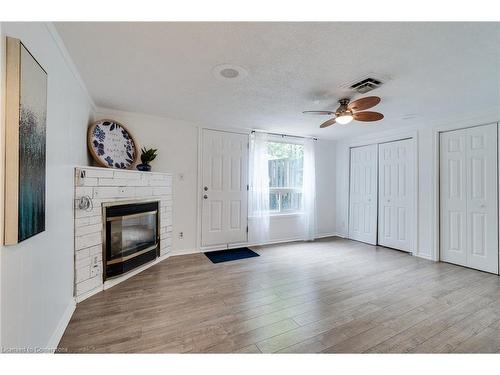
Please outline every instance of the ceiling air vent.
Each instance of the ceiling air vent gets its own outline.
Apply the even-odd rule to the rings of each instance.
[[[350,86],[350,88],[354,90],[359,93],[364,94],[377,88],[381,86],[382,82],[376,79],[372,78],[367,78]]]

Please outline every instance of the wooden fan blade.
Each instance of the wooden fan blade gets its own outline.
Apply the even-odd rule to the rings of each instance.
[[[325,122],[320,125],[320,128],[325,128],[334,124],[335,124],[336,120],[337,119],[333,118]]]
[[[305,114],[316,115],[330,115],[334,114],[334,112],[328,111],[304,111],[301,113]]]
[[[352,102],[348,105],[348,109],[354,112],[361,111],[371,108],[377,105],[381,100],[379,97],[373,96],[369,96],[371,97],[367,97],[356,100]]]
[[[358,112],[353,114],[353,116],[354,120],[361,121],[369,122],[374,121],[378,121],[384,118],[384,115],[377,112],[366,111],[362,112]]]

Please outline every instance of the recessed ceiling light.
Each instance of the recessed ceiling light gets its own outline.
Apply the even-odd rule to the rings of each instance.
[[[220,73],[224,78],[233,79],[231,78],[236,78],[239,74],[238,70],[231,68],[226,68],[222,70],[221,69]]]
[[[248,75],[248,71],[243,67],[238,65],[232,64],[221,64],[216,66],[212,69],[212,73],[214,77],[220,80],[229,81],[239,81],[243,79]]]

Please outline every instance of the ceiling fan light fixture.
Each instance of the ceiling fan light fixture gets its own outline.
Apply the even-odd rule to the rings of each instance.
[[[348,113],[344,113],[339,116],[336,117],[336,122],[343,125],[350,123],[353,119],[353,117],[352,115]]]
[[[381,120],[385,117],[382,113],[370,111],[365,111],[377,105],[382,100],[378,97],[372,96],[356,99],[355,101],[351,102],[349,98],[343,98],[339,100],[339,106],[335,112],[325,110],[319,111],[304,111],[303,114],[330,115],[334,115],[331,119],[324,122],[320,125],[320,128],[325,128],[337,123],[343,125],[347,124],[354,120],[364,122],[372,122]]]

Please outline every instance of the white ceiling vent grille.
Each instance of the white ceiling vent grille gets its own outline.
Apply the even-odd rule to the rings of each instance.
[[[364,94],[369,92],[381,86],[382,82],[374,78],[367,78],[362,80],[351,85],[350,88],[351,89],[361,94]]]

